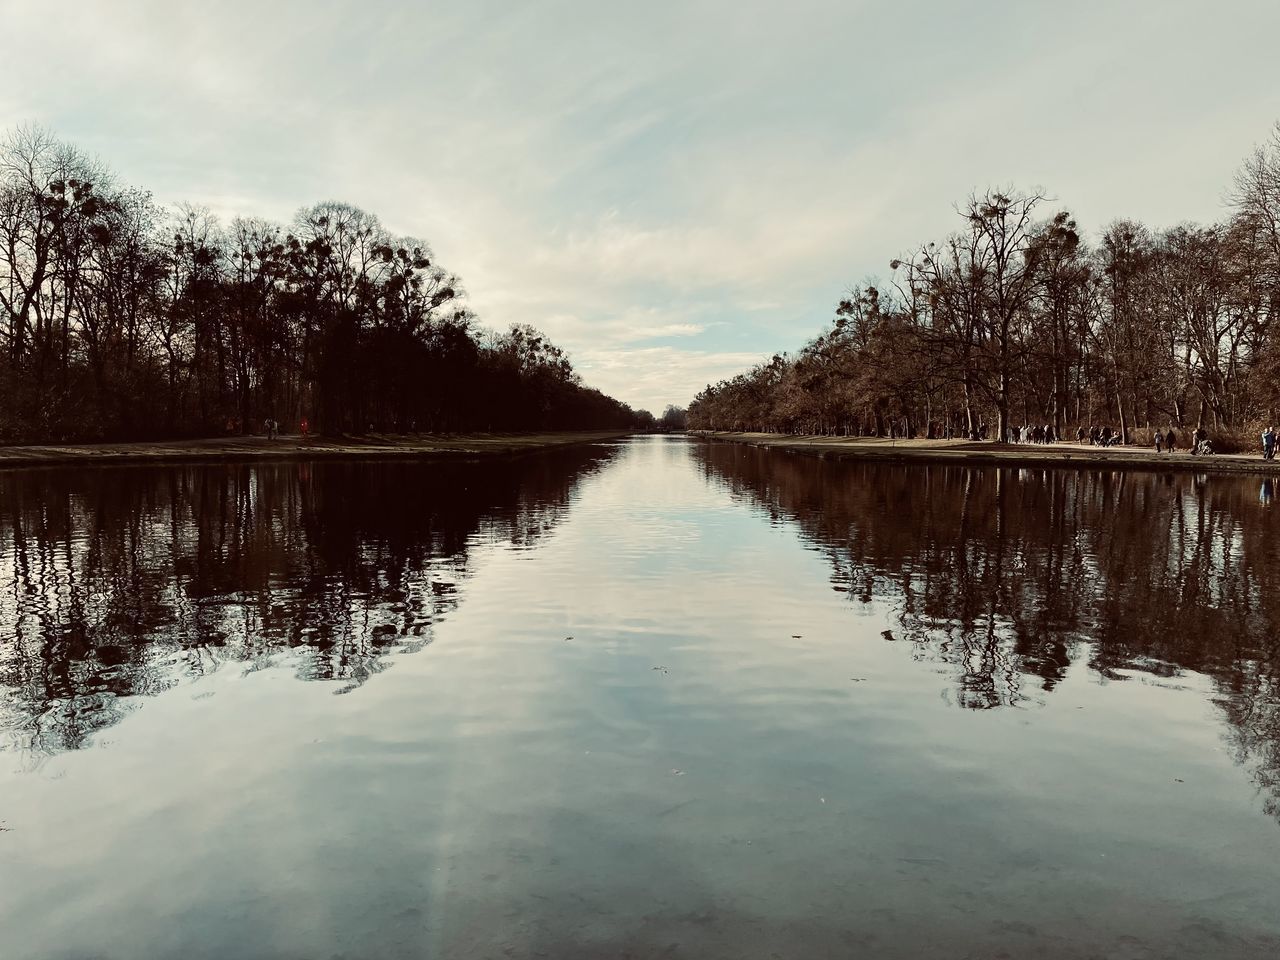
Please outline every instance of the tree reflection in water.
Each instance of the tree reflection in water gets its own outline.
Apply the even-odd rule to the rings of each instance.
[[[258,665],[291,648],[301,679],[342,681],[336,691],[348,692],[383,666],[388,652],[416,650],[430,641],[433,624],[458,605],[473,546],[492,541],[531,546],[562,518],[576,484],[612,456],[611,448],[591,446],[514,460],[477,463],[348,463],[196,466],[0,472],[0,618],[0,730],[10,748],[42,755],[79,747],[138,703],[136,697],[155,694],[230,661]]]
[[[794,523],[831,562],[833,587],[859,603],[890,602],[898,626],[886,638],[915,644],[918,656],[942,663],[954,678],[956,702],[969,709],[995,709],[1050,695],[1072,663],[1084,662],[1102,678],[1120,681],[1138,672],[1167,679],[1193,670],[1210,676],[1237,761],[1250,769],[1270,814],[1280,817],[1280,538],[1280,517],[1271,506],[1270,481],[1180,474],[824,462],[808,456],[711,442],[694,448],[706,476],[778,518]]]

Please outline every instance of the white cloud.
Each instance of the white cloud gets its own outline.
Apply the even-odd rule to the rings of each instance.
[[[999,182],[1043,186],[1094,228],[1121,214],[1166,223],[1221,215],[1221,196],[1236,164],[1276,118],[1272,59],[1280,5],[1224,0],[1210,10],[1193,0],[988,6],[799,0],[783,10],[724,0],[688,0],[631,7],[569,0],[532,5],[490,1],[439,8],[373,0],[324,4],[227,2],[199,8],[157,1],[64,6],[56,16],[35,0],[0,0],[0,28],[10,37],[39,37],[56,28],[57,43],[11,43],[0,65],[0,125],[37,119],[110,162],[125,180],[153,189],[162,202],[194,201],[226,213],[289,218],[300,205],[335,196],[377,212],[392,229],[428,238],[442,263],[461,274],[474,306],[488,325],[533,322],[574,354],[588,380],[639,406],[686,402],[707,380],[812,336],[848,282],[886,271],[887,260],[958,225],[950,209],[972,189]]]
[[[633,406],[659,414],[668,403],[685,406],[703,386],[732,375],[764,359],[761,354],[745,351],[703,351],[662,346],[624,349],[585,349],[575,355],[585,379],[607,393],[626,397]]]

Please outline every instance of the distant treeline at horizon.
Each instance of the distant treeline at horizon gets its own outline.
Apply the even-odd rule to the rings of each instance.
[[[103,165],[37,127],[22,127],[0,139],[0,441],[131,439],[258,432],[268,417],[293,430],[305,421],[316,432],[537,430],[652,427],[654,418],[583,384],[565,353],[529,325],[516,325],[501,334],[479,327],[467,307],[459,278],[438,265],[424,240],[391,235],[375,216],[345,203],[325,202],[300,210],[290,225],[240,217],[225,226],[203,208],[162,209],[148,192],[119,184]]]
[[[1110,425],[1128,441],[1136,429],[1204,427],[1214,433],[1241,435],[1280,421],[1280,122],[1265,143],[1241,164],[1229,191],[1230,215],[1209,227],[1188,223],[1158,232],[1131,220],[1114,221],[1090,244],[1068,211],[1053,208],[1045,196],[998,189],[972,196],[959,211],[965,224],[958,232],[890,262],[891,282],[856,286],[836,307],[833,323],[794,355],[780,354],[748,371],[704,389],[687,409],[690,428],[800,433],[939,435],[1007,437],[1010,426],[1052,425],[1059,436],[1090,425]]]

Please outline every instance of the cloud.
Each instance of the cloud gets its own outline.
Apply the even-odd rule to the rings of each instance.
[[[1167,223],[1222,215],[1221,195],[1236,165],[1276,118],[1271,64],[1280,6],[1223,0],[1210,12],[1194,0],[990,6],[880,0],[802,0],[768,13],[728,0],[687,0],[627,6],[568,0],[526,5],[488,0],[457,6],[409,5],[382,0],[322,4],[225,2],[209,8],[120,0],[57,17],[57,43],[12,43],[0,63],[0,125],[36,119],[111,163],[123,179],[154,190],[160,202],[203,202],[226,216],[253,214],[287,220],[303,204],[334,197],[371,209],[392,229],[428,239],[443,264],[461,275],[473,306],[486,324],[534,323],[571,352],[588,380],[639,406],[685,403],[708,379],[811,337],[849,282],[884,273],[889,259],[957,227],[951,204],[987,184],[1043,185],[1093,229],[1120,215]],[[7,0],[0,17],[9,37],[44,37],[52,23],[46,3]]]
[[[626,397],[633,406],[660,414],[667,404],[685,406],[702,387],[734,374],[764,359],[761,354],[748,351],[705,351],[665,346],[622,349],[585,349],[574,355],[585,379],[607,393]]]

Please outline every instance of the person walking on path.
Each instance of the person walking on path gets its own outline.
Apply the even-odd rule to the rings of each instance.
[[[1165,444],[1166,452],[1170,454],[1174,453],[1176,450],[1176,435],[1173,429],[1171,427],[1165,435]]]
[[[1271,460],[1274,456],[1276,435],[1272,427],[1268,425],[1261,436],[1264,460]]]
[[[1162,445],[1163,437],[1160,431],[1156,430],[1154,438],[1154,446],[1156,454],[1159,455],[1162,451]]]

